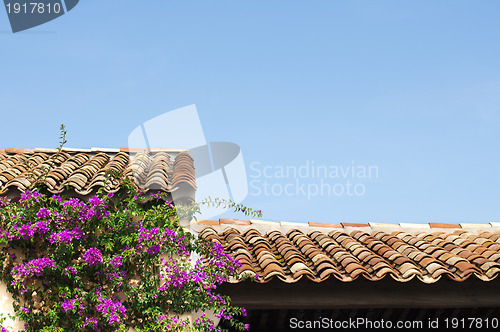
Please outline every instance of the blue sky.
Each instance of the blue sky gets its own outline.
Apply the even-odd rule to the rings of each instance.
[[[106,1],[83,1],[69,13],[49,23],[28,31],[12,34],[5,11],[0,10],[0,101],[1,119],[0,142],[2,147],[53,147],[57,145],[59,124],[67,124],[69,147],[126,147],[128,134],[138,125],[162,113],[192,104],[196,104],[208,141],[227,141],[237,143],[242,149],[250,181],[259,180],[249,165],[298,168],[307,163],[337,167],[376,165],[379,177],[350,179],[364,187],[364,195],[317,195],[309,199],[303,195],[257,195],[252,189],[244,204],[263,210],[265,220],[336,222],[487,222],[500,220],[500,188],[498,143],[500,136],[500,44],[498,40],[500,3],[495,1],[313,1],[149,1],[110,0]],[[278,189],[295,182],[297,178],[274,178],[266,179]],[[345,179],[324,179],[327,183],[345,185]],[[318,178],[298,179],[306,184],[317,184]]]

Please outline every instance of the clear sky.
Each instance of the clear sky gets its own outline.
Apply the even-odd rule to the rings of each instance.
[[[197,106],[207,141],[225,141],[237,143],[243,151],[250,187],[244,204],[263,210],[265,220],[336,222],[481,222],[500,221],[500,158],[498,149],[500,116],[500,1],[134,1],[126,0],[82,1],[71,12],[53,21],[28,31],[12,35],[5,10],[0,9],[0,147],[53,147],[57,145],[59,124],[67,124],[69,147],[126,147],[128,135],[136,126],[162,113],[192,104]],[[329,174],[312,177],[312,164],[328,168]],[[370,167],[378,172],[363,177],[358,171]],[[348,182],[357,186],[358,194],[348,195]],[[311,174],[292,174],[306,165]],[[354,165],[357,169],[354,177],[346,171]],[[281,175],[279,167],[288,168],[290,174]],[[265,182],[275,191],[265,194]],[[336,195],[327,193],[327,185],[335,189]],[[323,184],[323,193],[313,194]]]

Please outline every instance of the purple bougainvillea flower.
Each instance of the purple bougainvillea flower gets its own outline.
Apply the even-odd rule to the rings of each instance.
[[[42,272],[45,267],[56,267],[55,263],[52,259],[45,257],[46,258],[33,259],[26,263],[19,265],[15,266],[12,273],[14,275],[25,276],[32,275],[41,276]]]
[[[123,263],[122,262],[123,257],[119,255],[120,256],[116,256],[111,260],[111,264],[116,268],[120,267]]]
[[[68,230],[64,230],[60,232],[56,233],[52,233],[49,237],[48,240],[51,244],[58,243],[63,243],[63,242],[67,244],[71,243],[74,239],[80,239],[84,234],[84,232],[77,228],[75,229],[70,231]]]
[[[84,260],[91,266],[96,265],[102,262],[102,254],[100,250],[96,248],[89,248],[83,255]]]
[[[161,192],[151,194],[155,208],[144,218],[135,218],[147,208],[129,199],[121,200],[112,193],[104,193],[85,201],[77,198],[62,198],[58,194],[49,198],[36,192],[25,191],[21,201],[11,203],[0,197],[0,212],[6,212],[0,230],[0,241],[9,245],[26,246],[28,253],[22,261],[11,262],[15,255],[7,256],[11,269],[8,282],[20,296],[31,296],[33,282],[40,286],[38,293],[45,301],[54,304],[55,319],[79,318],[79,328],[96,331],[116,329],[126,321],[128,311],[135,312],[134,303],[146,297],[149,301],[142,307],[146,311],[178,294],[187,304],[208,306],[215,309],[219,318],[233,321],[232,311],[246,317],[246,309],[230,309],[226,299],[215,291],[218,286],[236,274],[241,263],[228,254],[222,245],[214,240],[206,241],[194,238],[183,230],[171,227],[174,206],[165,200]],[[151,289],[145,290],[142,281],[145,275],[134,268],[145,261],[159,267],[156,277],[162,282]],[[32,302],[27,301],[16,310],[29,323],[32,330],[42,330],[44,322],[37,321],[39,314]],[[177,330],[192,323],[167,314],[158,319],[163,330]],[[209,331],[218,330],[211,319],[204,315],[196,323],[200,330]],[[104,246],[107,237],[117,239],[112,246]],[[115,294],[128,295],[131,301],[125,301]],[[92,291],[84,287],[87,280],[92,283]],[[192,258],[191,253],[203,254],[203,258]],[[112,207],[105,204],[114,198]],[[0,332],[6,331],[0,324]],[[171,258],[163,258],[165,253]]]
[[[75,275],[79,273],[78,272],[73,266],[69,266],[64,270],[64,274],[67,275],[68,275],[68,272],[70,272]]]
[[[40,208],[36,215],[38,219],[39,218],[42,219],[50,217],[51,213],[50,212],[46,207],[41,207],[43,208]]]
[[[75,302],[76,303],[78,299],[68,299],[63,302],[61,302],[61,306],[64,312],[70,311],[76,308]]]
[[[126,309],[124,305],[117,299],[114,301],[110,299],[103,297],[101,293],[97,292],[99,304],[96,307],[97,311],[101,312],[101,313],[109,315],[108,324],[111,325],[115,323],[120,323],[120,315],[124,320],[127,316],[126,313]]]

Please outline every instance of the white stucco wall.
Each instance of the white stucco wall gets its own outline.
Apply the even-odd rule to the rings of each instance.
[[[12,304],[14,302],[12,296],[8,292],[5,283],[0,281],[0,313],[7,317],[8,314],[14,314],[14,310]],[[14,321],[8,318],[7,318],[2,325],[10,331],[15,331],[24,330],[24,322],[18,320]]]

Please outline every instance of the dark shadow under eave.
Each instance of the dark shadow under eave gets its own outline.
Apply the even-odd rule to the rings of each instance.
[[[304,279],[295,283],[285,283],[276,279],[264,284],[255,283],[247,280],[236,284],[224,284],[219,287],[219,292],[231,296],[232,304],[250,309],[303,309],[354,308],[457,308],[500,307],[500,279],[495,279],[487,282],[472,278],[462,282],[458,282],[447,279],[442,279],[435,283],[427,284],[415,279],[403,283],[388,278],[378,281],[370,281],[361,278],[348,283],[332,279],[319,283]]]

